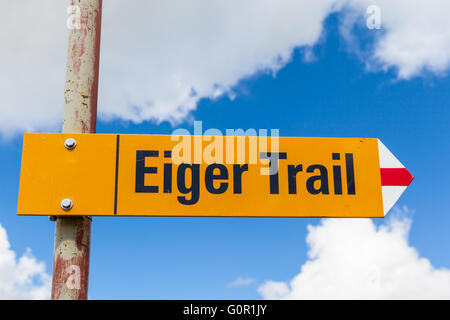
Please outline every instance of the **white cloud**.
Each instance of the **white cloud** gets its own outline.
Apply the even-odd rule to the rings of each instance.
[[[185,117],[196,105],[200,98],[207,97],[213,98],[227,92],[240,79],[260,71],[276,72],[290,60],[293,48],[304,45],[314,45],[322,31],[322,21],[330,11],[334,0],[303,1],[280,0],[218,1],[203,0],[189,1],[179,0],[163,1],[131,0],[124,3],[118,0],[104,1],[99,107],[100,114],[107,117],[119,117],[126,120],[140,121],[148,119],[177,121]],[[0,55],[0,96],[4,100],[0,104],[0,130],[5,133],[17,130],[30,130],[38,128],[58,127],[62,112],[66,48],[66,1],[41,0],[10,1],[0,12],[2,23],[8,27],[0,30],[0,40],[3,45]]]
[[[429,260],[420,257],[416,249],[408,244],[408,237],[411,221],[404,213],[408,208],[403,208],[403,213],[397,208],[397,212],[391,213],[387,221],[378,227],[369,219],[324,219],[318,226],[308,226],[307,243],[309,247],[308,260],[302,265],[301,270],[289,283],[273,281],[267,281],[257,290],[265,299],[450,299],[450,270],[445,268],[439,269],[433,267]]]
[[[238,287],[247,286],[253,283],[256,280],[250,277],[244,277],[240,276],[228,284],[228,287]]]
[[[185,118],[201,98],[215,98],[223,94],[233,95],[231,89],[241,79],[259,72],[274,73],[290,61],[293,49],[300,46],[310,47],[316,44],[322,33],[322,23],[330,13],[344,6],[346,11],[351,10],[360,18],[345,26],[348,32],[356,21],[365,29],[364,16],[370,0],[324,0],[310,1],[274,0],[222,1],[198,0],[194,1],[174,0],[133,0],[127,1],[109,0],[104,2],[99,110],[104,119],[117,117],[138,122],[151,119],[158,121],[167,120],[175,122]],[[0,133],[7,134],[27,130],[54,130],[60,127],[63,101],[66,46],[66,7],[69,1],[43,0],[8,1],[0,12],[0,18],[5,28],[0,29],[0,98]],[[448,69],[450,57],[450,20],[446,18],[450,8],[448,0],[418,1],[397,1],[379,0],[383,30],[364,30],[379,34],[373,53],[369,53],[368,65],[376,65],[386,69],[397,67],[399,77],[405,79],[419,74],[424,70],[441,73]]]
[[[445,73],[450,66],[450,20],[448,16],[450,9],[450,2],[446,0],[431,0],[427,1],[417,0],[402,1],[382,0],[375,1],[369,0],[343,0],[352,11],[348,16],[345,24],[344,34],[348,34],[353,26],[350,22],[355,19],[355,13],[365,13],[365,9],[371,5],[375,4],[380,8],[381,30],[374,30],[368,31],[377,35],[373,51],[369,52],[367,63],[369,67],[380,67],[384,69],[395,68],[399,79],[407,79],[420,75],[425,71],[440,75]]]
[[[129,1],[125,7],[121,1],[111,1],[105,6],[104,19],[102,90],[102,101],[107,108],[103,111],[110,115],[118,115],[125,119],[138,121],[151,118],[177,120],[183,117],[194,108],[201,97],[213,98],[229,90],[238,80],[261,71],[276,72],[288,62],[295,47],[315,44],[322,32],[322,22],[331,10],[333,0],[308,1],[236,0],[220,1],[200,0],[189,2],[179,1]]]
[[[46,273],[44,262],[38,262],[32,254],[29,248],[21,257],[17,259],[16,254],[11,248],[7,236],[6,230],[0,224],[0,299],[48,299],[50,296],[51,280],[50,275]]]

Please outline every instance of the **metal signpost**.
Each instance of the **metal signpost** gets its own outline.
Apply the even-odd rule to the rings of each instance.
[[[96,129],[99,61],[101,25],[102,5],[102,0],[71,0],[71,5],[80,8],[80,25],[69,30],[65,93],[64,94],[64,109],[62,129],[62,133],[95,133]],[[56,300],[63,299],[77,300],[88,298],[89,258],[90,248],[91,218],[87,212],[85,216],[75,217],[56,217],[54,255],[51,298]]]

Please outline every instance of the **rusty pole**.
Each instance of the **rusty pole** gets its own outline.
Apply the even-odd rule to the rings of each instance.
[[[102,0],[70,0],[76,21],[69,30],[64,109],[62,129],[62,133],[96,133],[98,82],[100,42],[102,6]],[[89,257],[90,251],[91,217],[59,217],[56,219],[53,270],[51,299],[56,300],[82,300],[88,298]]]

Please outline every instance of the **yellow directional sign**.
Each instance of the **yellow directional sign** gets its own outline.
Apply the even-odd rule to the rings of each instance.
[[[24,136],[18,210],[18,215],[111,216],[173,216],[272,217],[383,217],[392,206],[412,179],[411,175],[378,139],[342,138],[320,138],[225,136],[118,135],[108,134],[63,134],[29,133]]]

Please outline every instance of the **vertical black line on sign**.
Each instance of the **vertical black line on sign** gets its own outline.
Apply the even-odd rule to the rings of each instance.
[[[119,149],[120,139],[120,135],[117,135],[116,146],[116,157],[115,176],[115,186],[114,205],[114,215],[118,214],[117,213],[117,205],[118,187],[118,180],[119,162]]]
[[[345,156],[347,171],[347,186],[348,194],[350,195],[354,195],[356,194],[355,187],[354,165],[353,160],[353,154],[351,153],[346,153]]]

